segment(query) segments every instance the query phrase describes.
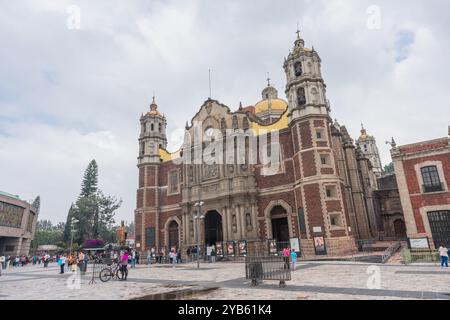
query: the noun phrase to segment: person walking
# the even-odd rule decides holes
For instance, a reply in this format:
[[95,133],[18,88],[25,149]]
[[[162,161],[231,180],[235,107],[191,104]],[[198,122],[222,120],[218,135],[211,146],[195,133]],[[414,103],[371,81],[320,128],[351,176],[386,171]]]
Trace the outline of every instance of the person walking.
[[177,262],[177,255],[174,250],[171,250],[169,254],[170,262],[172,263],[172,267],[176,267],[175,266]]
[[78,256],[78,266],[80,270],[80,272],[84,273],[84,259],[85,255],[83,251],[81,251]]
[[121,257],[120,260],[120,264],[121,280],[127,281],[128,271],[128,266],[129,252],[127,251],[125,251]]
[[295,271],[296,270],[297,254],[293,248],[291,252],[292,253],[290,253],[292,265],[292,271]]
[[65,254],[61,256],[58,262],[58,264],[60,267],[60,274],[64,274],[64,271],[66,262],[66,258]]
[[5,264],[6,259],[4,255],[1,255],[0,258],[0,275],[1,277],[2,273],[3,268],[4,270]]
[[133,248],[131,256],[131,268],[135,268],[136,266],[136,252]]
[[210,254],[211,258],[211,263],[215,263],[216,261],[216,251],[214,246],[212,246]]
[[290,262],[289,264],[290,251],[289,248],[284,248],[282,254],[283,254],[284,264],[284,269],[289,269]]
[[83,274],[86,274],[87,270],[87,268],[89,260],[89,256],[86,252],[86,254],[84,254],[83,261]]
[[439,248],[439,253],[441,261],[441,268],[444,268],[444,265],[447,269],[448,268],[448,264],[449,256],[447,247],[443,244],[441,244],[441,245]]
[[147,265],[151,265],[151,263],[152,253],[150,247],[147,251]]

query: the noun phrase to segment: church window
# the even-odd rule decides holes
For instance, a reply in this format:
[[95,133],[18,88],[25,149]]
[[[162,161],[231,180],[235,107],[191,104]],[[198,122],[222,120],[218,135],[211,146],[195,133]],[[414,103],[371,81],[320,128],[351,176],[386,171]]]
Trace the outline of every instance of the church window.
[[161,134],[162,130],[162,125],[163,124],[159,123],[159,131]]
[[423,181],[423,189],[425,193],[432,192],[438,192],[443,190],[439,175],[438,170],[436,166],[429,166],[421,168],[421,172]]
[[303,73],[302,66],[301,62],[298,62],[294,64],[294,72],[296,77],[298,77],[302,76]]
[[179,175],[178,170],[174,170],[174,171],[169,172],[169,193],[171,194],[178,193],[179,191]]
[[340,213],[332,213],[334,214],[330,214],[330,221],[331,227],[340,228],[344,227],[343,226],[341,215]]
[[303,87],[299,87],[297,91],[297,102],[298,106],[304,106],[306,103],[305,89]]
[[320,155],[320,160],[322,165],[325,166],[330,164],[329,155],[325,154],[321,154],[323,155]]
[[152,122],[151,126],[151,130],[153,133],[154,129],[154,124]]
[[326,186],[325,189],[327,198],[337,198],[337,193],[336,186],[330,185],[328,186]]

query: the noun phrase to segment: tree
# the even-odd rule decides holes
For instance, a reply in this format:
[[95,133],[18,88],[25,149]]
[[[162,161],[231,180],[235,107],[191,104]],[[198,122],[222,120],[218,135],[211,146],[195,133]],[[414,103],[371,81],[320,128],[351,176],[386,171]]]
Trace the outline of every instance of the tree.
[[39,220],[36,225],[36,230],[42,231],[46,231],[54,229],[53,228],[52,222],[49,220]]
[[38,215],[40,211],[40,196],[37,196],[35,200],[33,201],[32,206],[35,210]]
[[394,173],[395,169],[394,171],[394,166],[392,162],[390,163],[391,164],[385,165],[383,170],[384,174],[389,174]]
[[98,189],[97,184],[98,186],[98,166],[95,160],[92,160],[85,171],[83,178],[81,189],[80,198],[87,197],[89,197],[95,195]]
[[[64,232],[64,239],[68,244],[71,239],[71,232],[72,228],[76,230],[73,239],[75,243],[81,244],[86,240],[100,238],[108,242],[113,242],[116,237],[115,230],[113,226],[115,222],[114,219],[115,213],[122,203],[122,201],[114,197],[104,195],[102,191],[98,189],[98,167],[96,161],[92,160],[85,171],[82,182],[80,195],[75,203],[71,207],[68,214]],[[76,219],[72,227],[72,219]]]
[[61,241],[63,240],[64,234],[64,230],[65,229],[61,228],[61,224],[58,224],[59,228],[57,226],[53,226],[52,222],[49,220],[41,220],[37,222],[35,236],[31,243],[31,250],[35,250],[41,245],[56,245],[60,246]]
[[64,228],[63,235],[63,240],[67,243],[69,243],[71,239],[72,225],[72,219],[74,218],[75,214],[75,208],[74,204],[72,204],[69,210]]

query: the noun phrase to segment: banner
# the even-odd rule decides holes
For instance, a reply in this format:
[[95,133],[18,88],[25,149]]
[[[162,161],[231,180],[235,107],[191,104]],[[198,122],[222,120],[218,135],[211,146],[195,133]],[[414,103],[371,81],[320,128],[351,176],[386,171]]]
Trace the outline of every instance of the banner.
[[243,240],[238,242],[239,252],[239,256],[246,256],[247,254],[247,241],[245,240]]
[[227,244],[227,255],[230,256],[234,256],[235,254],[234,248],[235,244],[234,241],[228,241]]

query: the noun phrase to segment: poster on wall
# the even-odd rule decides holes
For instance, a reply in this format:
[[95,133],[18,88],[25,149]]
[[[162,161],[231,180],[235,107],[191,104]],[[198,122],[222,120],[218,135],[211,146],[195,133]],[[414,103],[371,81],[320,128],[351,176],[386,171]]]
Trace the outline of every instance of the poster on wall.
[[222,257],[224,256],[223,249],[223,243],[221,242],[216,242],[216,248],[215,246],[216,251],[216,255]]
[[238,244],[239,252],[239,256],[246,256],[247,254],[247,241],[245,240],[241,240],[243,241],[239,241]]
[[409,239],[410,248],[413,249],[430,249],[428,238],[418,238],[414,239]]
[[317,255],[325,255],[327,254],[326,249],[325,242],[323,237],[314,237],[314,241],[315,253]]
[[235,245],[234,241],[228,241],[227,244],[227,255],[230,256],[234,256],[235,254],[234,249],[234,245]]
[[299,238],[291,238],[290,241],[290,246],[291,250],[294,249],[296,253],[299,253],[300,251],[300,247]]
[[277,248],[277,244],[276,240],[270,239],[272,240],[268,240],[269,250],[269,254],[272,255],[277,255],[278,253]]

